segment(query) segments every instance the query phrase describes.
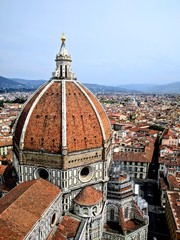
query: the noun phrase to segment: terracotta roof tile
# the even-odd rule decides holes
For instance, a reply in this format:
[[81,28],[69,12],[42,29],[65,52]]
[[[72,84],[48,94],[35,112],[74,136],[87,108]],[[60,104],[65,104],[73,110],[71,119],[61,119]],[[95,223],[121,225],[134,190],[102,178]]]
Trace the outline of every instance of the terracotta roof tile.
[[74,238],[76,235],[78,228],[80,224],[80,221],[70,216],[65,215],[63,218],[63,219],[59,225],[56,231],[54,236],[53,236],[52,240],[63,240],[71,238]]
[[12,139],[11,139],[7,141],[0,141],[0,147],[8,146],[12,146]]
[[101,191],[97,190],[94,188],[90,186],[86,186],[88,187],[84,187],[76,197],[75,196],[74,202],[80,205],[82,205],[89,206],[98,204],[98,203],[103,200],[102,199],[103,195]]
[[[6,195],[0,199],[0,220],[1,218],[0,227],[0,236],[4,236],[0,239],[6,240],[11,239],[10,236],[13,236],[11,232],[18,232],[18,235],[22,238],[28,233],[34,224],[38,221],[42,214],[47,208],[58,194],[60,193],[60,189],[54,185],[49,182],[42,179],[39,179],[31,181],[22,183],[13,189]],[[9,227],[8,227],[4,233],[4,227],[7,223]]]
[[176,228],[179,232],[180,230],[180,207],[178,203],[180,203],[180,192],[178,191],[179,192],[175,191],[167,191],[167,195],[169,199],[169,202],[171,206],[172,215],[173,215],[175,223],[176,223]]
[[180,188],[180,184],[177,180],[176,177],[170,174],[168,176],[168,180],[170,184],[170,188]]
[[[23,126],[27,124],[27,128],[25,129],[24,138],[23,149],[31,151],[41,151],[51,153],[62,153],[62,110],[63,105],[62,96],[62,80],[52,80],[46,84],[46,92],[42,86],[32,97],[27,103],[21,113],[16,125],[14,138],[17,145],[23,140],[22,135]],[[103,108],[94,95],[76,81],[65,81],[66,95],[66,103],[64,111],[66,112],[66,126],[67,148],[68,152],[78,151],[102,147],[104,143],[102,130],[103,127],[105,134],[105,141],[109,140],[111,132],[111,127],[107,116]],[[102,128],[97,116],[97,111],[102,123]],[[95,107],[96,111],[92,106],[91,101]]]
[[152,161],[153,151],[151,150],[145,153],[146,152],[140,152],[136,153],[132,152],[128,152],[114,153],[113,156],[113,160],[116,161],[120,160],[128,162],[130,161],[133,162],[139,162],[150,163]]
[[131,230],[131,231],[135,229],[136,227],[137,229],[137,224],[134,224],[136,223],[132,220],[129,220],[125,222],[124,230],[128,231]]
[[8,165],[0,165],[0,175],[3,175],[5,170],[7,166]]
[[20,115],[19,114],[19,118],[16,124],[15,132],[14,134],[14,138],[18,145],[19,143],[22,131],[22,129],[24,125],[26,118],[33,103],[39,94],[43,89],[45,87],[41,86],[43,87],[39,88],[29,100],[27,103],[25,103],[24,107]]
[[[132,231],[138,228],[141,223],[141,222],[136,221],[136,219],[130,219],[125,221],[125,219],[123,213],[122,208],[120,208],[120,213],[119,211],[120,217],[120,224],[123,231]],[[139,214],[142,218],[142,214],[136,204],[135,205],[138,215]]]
[[132,191],[132,186],[130,184],[129,186],[122,188],[119,189],[119,192],[123,192],[131,189]]
[[163,134],[163,137],[161,138],[168,139],[171,137],[172,138],[176,138],[176,137],[172,131],[168,129],[166,129]]
[[61,107],[61,83],[55,81],[46,91],[40,99],[38,103],[34,109],[30,118],[25,135],[24,144],[24,149],[35,150],[39,150],[43,149],[47,152],[54,152],[61,153],[62,140]]
[[101,130],[99,122],[94,110],[89,102],[87,98],[79,88],[73,83],[68,83],[67,81],[66,86],[66,98],[67,120],[67,145],[68,151],[72,152],[73,151],[77,151],[86,149],[90,149],[98,147],[101,147],[103,144],[103,139]]
[[94,104],[99,114],[104,127],[106,138],[107,141],[110,138],[111,130],[110,124],[107,116],[104,109],[103,108],[99,102],[94,95],[83,86],[81,85],[82,87],[88,95],[89,96],[91,100]]
[[165,190],[169,189],[168,188],[168,186],[164,178],[165,177],[160,177],[159,181],[160,183],[160,189]]

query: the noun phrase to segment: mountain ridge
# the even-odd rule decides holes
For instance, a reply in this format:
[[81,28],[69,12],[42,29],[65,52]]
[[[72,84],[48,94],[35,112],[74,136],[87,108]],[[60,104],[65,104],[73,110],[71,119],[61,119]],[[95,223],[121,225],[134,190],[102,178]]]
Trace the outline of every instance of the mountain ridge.
[[148,93],[180,93],[180,82],[172,82],[174,83],[160,84],[129,84],[119,85],[122,87],[128,89],[132,89],[137,90]]
[[[83,83],[88,89],[95,93],[116,93],[120,92],[125,93],[129,92],[134,93],[152,93],[173,94],[180,94],[180,82],[175,82],[171,83],[158,85],[154,84],[122,84],[115,87],[116,86],[109,86],[98,84],[87,83]],[[18,78],[8,78],[1,76],[0,77],[0,89],[1,91],[6,90],[13,90],[11,89],[18,90],[34,90],[36,89],[46,82],[47,80],[40,79],[38,80],[30,80]]]

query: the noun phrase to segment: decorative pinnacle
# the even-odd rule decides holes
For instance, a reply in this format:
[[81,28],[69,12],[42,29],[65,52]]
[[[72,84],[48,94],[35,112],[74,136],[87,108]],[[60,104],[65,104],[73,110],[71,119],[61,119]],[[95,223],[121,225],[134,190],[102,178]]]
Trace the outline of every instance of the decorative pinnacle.
[[62,43],[64,43],[66,39],[65,34],[63,32],[61,38]]

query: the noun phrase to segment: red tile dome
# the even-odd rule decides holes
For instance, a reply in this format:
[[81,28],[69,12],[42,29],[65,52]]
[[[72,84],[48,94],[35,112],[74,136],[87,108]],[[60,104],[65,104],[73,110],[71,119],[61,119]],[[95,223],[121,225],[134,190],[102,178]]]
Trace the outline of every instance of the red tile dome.
[[[27,155],[20,154],[20,152],[28,153],[28,161],[32,163],[36,161],[30,152],[36,153],[34,152],[63,155],[72,154],[73,152],[77,152],[95,149],[97,148],[102,149],[109,140],[111,133],[109,121],[107,116],[102,106],[93,94],[81,84],[76,79],[71,70],[71,57],[65,47],[65,40],[63,40],[60,50],[56,57],[56,69],[51,80],[47,82],[34,93],[26,103],[20,114],[15,126],[14,137],[14,151],[16,156],[20,156],[22,162],[27,160]],[[52,161],[50,156],[48,160],[46,157],[46,162]],[[64,159],[60,162],[64,165]],[[82,161],[81,157],[78,161]],[[56,156],[56,162],[58,161]]]
[[110,125],[104,109],[93,94],[77,81],[59,80],[55,79],[48,82],[34,93],[32,97],[26,103],[18,119],[15,130],[14,138],[15,142],[21,149],[28,150],[38,151],[42,150],[46,152],[57,153],[62,153],[62,148],[66,147],[68,152],[79,151],[87,149],[97,148],[103,146],[104,142],[110,138]]
[[78,205],[89,206],[95,205],[102,201],[103,196],[102,192],[90,186],[85,186],[87,187],[84,187],[76,197],[75,196],[74,202],[78,204]]

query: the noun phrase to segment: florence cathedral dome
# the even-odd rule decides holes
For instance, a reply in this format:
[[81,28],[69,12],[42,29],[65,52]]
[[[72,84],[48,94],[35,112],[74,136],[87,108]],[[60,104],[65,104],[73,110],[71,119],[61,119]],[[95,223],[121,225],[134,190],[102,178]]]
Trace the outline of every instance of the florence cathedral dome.
[[133,185],[128,175],[121,172],[119,167],[112,163],[112,141],[111,130],[108,118],[103,108],[95,96],[78,81],[71,69],[71,58],[65,46],[65,35],[61,39],[62,43],[60,50],[56,57],[56,68],[51,79],[38,89],[26,102],[15,124],[13,143],[13,162],[6,174],[5,185],[10,182],[12,190],[0,200],[0,213],[1,217],[0,226],[0,238],[4,240],[13,239],[23,239],[27,240],[38,239],[44,240],[67,239],[99,240],[118,239],[138,239],[147,240],[148,221],[147,208],[139,208],[133,197]]
[[[44,154],[63,155],[62,156],[83,151],[104,148],[108,143],[111,132],[108,118],[102,106],[93,94],[80,83],[76,79],[71,70],[71,57],[68,52],[65,45],[65,36],[63,35],[61,39],[62,42],[60,50],[56,57],[56,67],[55,72],[53,72],[52,78],[37,90],[26,103],[16,123],[14,137],[14,151],[20,161],[26,163],[27,160],[34,164],[38,163],[38,159],[35,159],[35,154],[41,154],[41,158],[39,161],[46,165],[50,165],[49,161],[53,162],[54,159],[46,157],[46,160],[42,160],[42,155]],[[54,160],[56,167],[68,167],[66,161],[59,156],[59,163],[56,156]],[[87,159],[83,159],[83,163],[87,163]],[[99,153],[95,154],[99,156]],[[74,161],[72,159],[68,161]]]

